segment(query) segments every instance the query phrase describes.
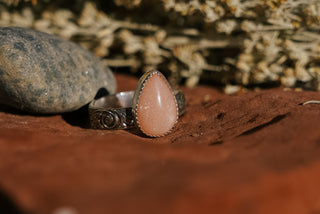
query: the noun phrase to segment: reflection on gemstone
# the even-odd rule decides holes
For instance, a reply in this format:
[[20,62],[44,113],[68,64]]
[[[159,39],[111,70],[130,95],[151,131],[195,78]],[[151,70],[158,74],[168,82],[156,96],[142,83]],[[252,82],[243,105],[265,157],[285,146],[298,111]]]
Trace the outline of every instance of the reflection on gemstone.
[[136,116],[136,121],[142,132],[149,136],[156,137],[165,135],[169,133],[175,125],[177,121],[178,117],[178,111],[176,99],[174,95],[170,86],[165,78],[160,72],[156,71],[152,71],[147,74],[140,91],[139,89],[140,96],[138,96],[137,104],[135,108]]

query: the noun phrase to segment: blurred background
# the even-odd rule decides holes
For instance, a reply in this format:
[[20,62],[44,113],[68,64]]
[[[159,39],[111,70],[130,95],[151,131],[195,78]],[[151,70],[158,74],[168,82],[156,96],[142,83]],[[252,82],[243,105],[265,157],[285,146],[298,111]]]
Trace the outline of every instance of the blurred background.
[[140,74],[152,68],[161,70],[169,79],[171,83],[183,84],[189,87],[193,87],[201,83],[222,87],[226,93],[233,93],[248,87],[273,87],[277,86],[292,87],[310,90],[320,90],[320,0],[246,0],[110,0],[106,1],[100,0],[91,1],[87,0],[0,0],[0,26],[17,26],[31,28],[60,36],[64,38],[75,42],[92,51],[116,72],[124,72]]

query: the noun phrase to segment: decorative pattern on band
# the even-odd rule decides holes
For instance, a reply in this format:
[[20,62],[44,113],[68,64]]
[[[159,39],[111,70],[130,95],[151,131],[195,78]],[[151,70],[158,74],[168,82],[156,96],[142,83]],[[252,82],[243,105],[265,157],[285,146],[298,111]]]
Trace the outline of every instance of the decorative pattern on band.
[[[90,127],[94,129],[104,129],[108,130],[123,129],[127,129],[136,127],[134,118],[134,114],[131,106],[133,95],[133,90],[128,92],[121,92],[117,94],[104,97],[100,98],[100,100],[96,100],[92,102],[89,106]],[[176,90],[174,93],[177,102],[178,108],[178,112],[179,116],[185,113],[186,106],[185,101],[185,97],[182,91]],[[121,104],[117,101],[121,100],[123,103]]]
[[132,114],[132,108],[121,108],[119,109],[89,109],[90,117],[90,125],[92,128],[99,129],[126,129],[135,127],[134,118]]

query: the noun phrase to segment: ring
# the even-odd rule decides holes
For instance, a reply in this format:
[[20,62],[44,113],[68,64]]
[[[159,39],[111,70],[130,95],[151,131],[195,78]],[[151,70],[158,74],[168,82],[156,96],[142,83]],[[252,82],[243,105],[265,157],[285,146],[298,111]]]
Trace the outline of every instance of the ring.
[[162,73],[153,69],[152,71],[146,72],[139,80],[138,85],[135,91],[128,91],[106,96],[93,100],[89,105],[90,127],[96,129],[105,129],[109,130],[120,129],[127,129],[137,127],[146,135],[150,137],[160,137],[169,134],[175,126],[179,118],[185,111],[185,97],[182,91],[178,90],[173,90],[168,82]]

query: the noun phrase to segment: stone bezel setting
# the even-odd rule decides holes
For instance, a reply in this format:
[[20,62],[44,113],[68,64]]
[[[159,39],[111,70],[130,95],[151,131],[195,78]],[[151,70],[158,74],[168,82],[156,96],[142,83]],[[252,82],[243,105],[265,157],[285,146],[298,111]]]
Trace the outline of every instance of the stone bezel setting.
[[[156,70],[152,70],[147,72],[139,79],[138,85],[135,91],[132,104],[132,110],[134,121],[137,127],[146,135],[150,137],[161,137],[166,135],[170,133],[178,122],[179,112],[178,104],[176,98],[172,89],[169,83],[162,73]],[[146,85],[151,78],[155,76],[153,75],[158,75],[165,83],[170,91],[174,99],[174,100],[176,111],[177,117],[176,115],[175,121],[171,128],[166,132],[162,134],[152,134],[145,131],[140,122],[138,116],[138,110],[140,98]]]

